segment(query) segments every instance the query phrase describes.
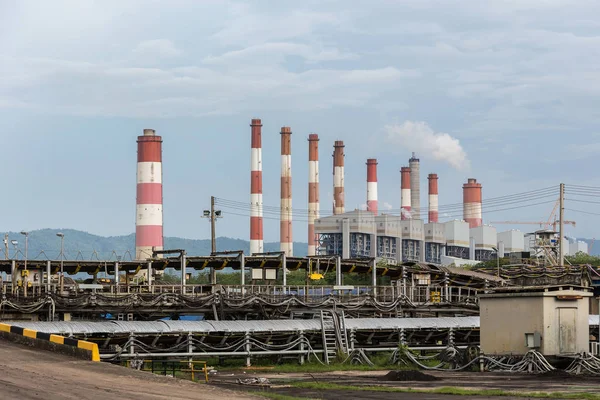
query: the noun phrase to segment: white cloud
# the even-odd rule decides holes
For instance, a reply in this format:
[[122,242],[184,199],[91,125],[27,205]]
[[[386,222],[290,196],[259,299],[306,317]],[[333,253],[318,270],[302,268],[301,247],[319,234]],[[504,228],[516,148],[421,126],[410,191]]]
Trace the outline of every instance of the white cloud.
[[163,58],[169,58],[178,56],[182,54],[182,51],[175,46],[173,42],[167,39],[156,39],[152,40],[141,41],[133,51],[135,53],[142,56],[147,56]]
[[432,130],[427,123],[420,121],[406,121],[402,124],[388,125],[384,127],[387,134],[388,143],[410,149],[419,153],[425,153],[436,160],[446,162],[454,168],[460,170],[468,169],[470,165],[467,155],[461,145],[459,140],[446,133],[441,132],[437,133]]
[[390,203],[386,202],[383,202],[383,209],[388,210],[394,209],[393,208],[393,207]]

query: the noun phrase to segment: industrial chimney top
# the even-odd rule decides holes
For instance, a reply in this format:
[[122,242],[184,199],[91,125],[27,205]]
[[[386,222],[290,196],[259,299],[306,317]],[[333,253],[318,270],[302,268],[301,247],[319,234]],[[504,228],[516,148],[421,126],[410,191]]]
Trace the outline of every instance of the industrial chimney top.
[[154,129],[144,129],[143,131],[143,135],[146,136],[155,136],[156,134]]

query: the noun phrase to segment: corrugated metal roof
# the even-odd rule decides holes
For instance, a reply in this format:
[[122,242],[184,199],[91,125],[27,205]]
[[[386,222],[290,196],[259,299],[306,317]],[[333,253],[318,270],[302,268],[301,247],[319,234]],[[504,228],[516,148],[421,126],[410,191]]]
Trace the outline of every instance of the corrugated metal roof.
[[372,318],[346,319],[346,325],[347,329],[364,330],[421,329],[474,328],[480,327],[480,317],[440,317],[438,318]]
[[169,332],[169,327],[164,322],[166,321],[112,321],[108,322],[114,325],[113,331],[116,333],[137,333],[158,332],[160,333],[165,332]]
[[[310,319],[308,320],[272,320],[250,321],[178,321],[166,320],[146,322],[142,321],[105,321],[101,322],[69,321],[44,322],[8,321],[6,323],[37,331],[68,336],[73,335],[107,333],[144,333],[148,334],[190,332],[200,333],[219,332],[241,333],[246,332],[273,332],[314,331],[322,329],[320,319]],[[479,316],[469,317],[410,318],[346,318],[346,328],[359,331],[411,329],[420,329],[477,328],[481,325]],[[589,326],[599,326],[599,315],[589,315]]]
[[48,322],[12,321],[7,321],[7,323],[13,325],[28,329],[34,330],[51,334],[56,334],[66,336],[73,334],[111,333],[114,332],[114,326],[108,321],[103,322],[81,321],[60,321]]

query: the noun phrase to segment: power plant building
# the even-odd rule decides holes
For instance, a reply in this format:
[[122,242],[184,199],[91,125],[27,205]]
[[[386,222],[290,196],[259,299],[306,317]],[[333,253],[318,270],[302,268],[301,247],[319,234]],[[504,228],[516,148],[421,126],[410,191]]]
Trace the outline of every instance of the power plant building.
[[424,225],[425,239],[425,263],[441,264],[442,257],[445,253],[446,242],[445,235],[445,225],[440,223],[429,223]]
[[470,239],[469,223],[461,220],[454,220],[444,223],[445,236],[446,240],[446,256],[463,259],[469,259]]
[[522,253],[525,249],[525,245],[524,232],[517,230],[511,230],[498,233],[498,248],[500,252],[500,257],[506,257],[512,254]]
[[495,227],[488,225],[481,225],[470,230],[471,238],[473,238],[474,246],[474,257],[470,258],[480,261],[488,261],[496,258],[497,249],[497,232]]

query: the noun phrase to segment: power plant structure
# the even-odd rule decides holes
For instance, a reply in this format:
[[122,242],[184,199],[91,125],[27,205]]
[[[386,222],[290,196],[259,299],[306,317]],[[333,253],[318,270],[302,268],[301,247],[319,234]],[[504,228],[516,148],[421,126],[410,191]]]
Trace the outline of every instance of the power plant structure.
[[135,259],[142,260],[153,257],[153,250],[163,250],[163,200],[162,177],[162,136],[157,136],[154,129],[144,129],[142,136],[137,137],[137,184],[136,207],[136,240]]
[[439,207],[438,184],[438,178],[437,174],[428,174],[428,202],[429,206],[428,211],[428,223],[437,223],[439,218]]
[[[405,347],[421,352],[440,351],[437,356],[451,368],[465,368],[478,360],[468,358],[481,347],[487,358],[502,355],[493,365],[512,370],[533,353],[539,362],[544,355],[570,357],[592,348],[600,351],[597,315],[589,315],[589,306],[598,304],[589,300],[600,290],[600,273],[591,265],[556,267],[558,243],[571,254],[587,250],[586,244],[548,229],[525,235],[517,229],[498,233],[495,227],[482,222],[482,184],[470,177],[463,186],[463,219],[440,222],[438,174],[428,173],[428,207],[426,223],[420,202],[420,161],[413,152],[408,166],[401,169],[400,214],[381,214],[378,203],[378,159],[367,158],[366,209],[345,212],[344,142],[335,140],[333,158],[333,215],[321,216],[319,202],[319,136],[308,134],[308,258],[293,255],[292,160],[292,130],[287,125],[281,128],[280,252],[263,251],[262,120],[251,119],[250,255],[241,250],[215,251],[203,256],[187,255],[184,249],[167,250],[163,248],[162,177],[162,138],[149,128],[138,139],[136,253],[134,260],[63,260],[55,260],[29,259],[0,259],[0,287],[4,297],[2,319],[15,319],[11,331],[37,330],[45,335],[71,333],[71,340],[92,338],[101,359],[112,362],[143,359],[176,360],[197,357],[243,357],[249,366],[253,357],[277,359],[296,357],[300,363],[317,356],[327,365],[341,355],[366,362],[373,352],[390,352],[396,363]],[[196,272],[227,269],[239,272],[239,284],[192,284],[190,279]],[[456,268],[505,257],[522,262],[496,267]],[[345,274],[369,275],[371,285],[344,285]],[[289,271],[306,270],[306,282],[291,286],[285,281]],[[322,278],[328,269],[334,271],[336,284],[310,285],[309,280]],[[180,281],[175,283],[154,279],[168,268],[179,272]],[[85,273],[92,277],[81,282],[73,280],[63,287],[63,270],[70,275]],[[551,265],[524,264],[530,253]],[[202,320],[188,321],[174,317],[201,314]],[[514,355],[523,356],[523,360],[509,366]],[[165,259],[162,254],[179,254]],[[449,360],[448,354],[460,355]]]
[[309,156],[308,199],[308,249],[307,256],[316,256],[316,249],[318,245],[318,238],[314,230],[314,221],[320,217],[319,190],[319,139],[318,135],[313,133],[309,135],[308,141],[309,143]]
[[252,119],[251,126],[251,197],[250,201],[251,205],[250,222],[250,254],[263,253],[263,202],[262,179],[262,139],[261,137],[262,123],[260,119]]
[[335,141],[334,147],[333,160],[333,211],[333,215],[342,214],[345,212],[345,199],[344,176],[344,141]]
[[280,132],[281,138],[281,189],[280,234],[280,249],[288,256],[293,256],[292,218],[292,183],[291,150],[291,137],[292,133],[290,127],[282,127]]
[[469,178],[467,183],[463,184],[463,219],[469,223],[470,228],[481,226],[482,222],[482,185],[473,178]]
[[368,159],[367,162],[367,210],[371,212],[375,215],[379,214],[378,213],[378,207],[377,168],[377,159]]
[[420,160],[417,158],[415,153],[413,151],[412,156],[409,160],[410,176],[410,183],[411,193],[410,198],[412,219],[421,219],[420,210],[421,209],[420,202]]
[[411,213],[411,190],[410,167],[402,167],[400,173],[401,171],[401,219],[404,220],[411,218],[412,214]]

